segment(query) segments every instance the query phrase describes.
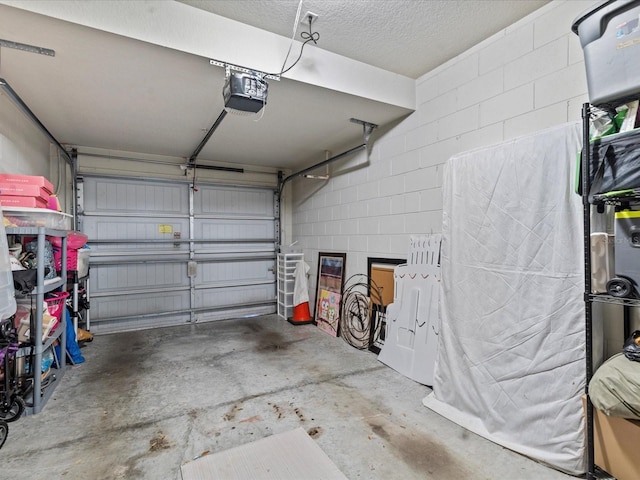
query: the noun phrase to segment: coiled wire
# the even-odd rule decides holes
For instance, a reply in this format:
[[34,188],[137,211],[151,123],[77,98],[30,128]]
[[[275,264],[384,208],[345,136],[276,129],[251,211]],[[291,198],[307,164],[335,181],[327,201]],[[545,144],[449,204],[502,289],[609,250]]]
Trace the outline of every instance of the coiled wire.
[[363,350],[369,348],[371,343],[372,327],[372,304],[382,305],[382,296],[381,289],[367,275],[361,274],[355,274],[348,278],[343,287],[342,300],[342,306],[340,318],[340,330],[342,338],[349,344],[355,348]]

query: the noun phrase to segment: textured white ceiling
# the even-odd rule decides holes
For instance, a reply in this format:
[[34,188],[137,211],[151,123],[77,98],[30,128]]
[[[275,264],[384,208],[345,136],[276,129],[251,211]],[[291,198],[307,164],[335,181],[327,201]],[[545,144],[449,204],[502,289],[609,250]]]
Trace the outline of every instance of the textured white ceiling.
[[[311,11],[319,16],[312,29],[320,33],[318,47],[386,70],[413,78],[420,76],[544,5],[548,0],[303,0],[301,14]],[[183,3],[287,37],[291,36],[299,0],[177,0]],[[300,40],[301,26],[296,38]]]
[[[56,51],[55,58],[2,47],[0,53],[0,77],[5,78],[60,142],[72,145],[188,158],[223,108],[224,69],[209,65],[209,58],[229,60],[226,55],[253,45],[248,37],[277,39],[280,45],[288,45],[299,0],[184,0],[181,4],[164,0],[111,1],[61,0],[45,2],[0,0],[0,39],[50,48]],[[385,127],[412,112],[413,104],[390,102],[387,97],[367,96],[351,86],[367,77],[358,71],[373,71],[372,85],[404,85],[545,4],[545,0],[303,0],[302,14],[309,10],[320,16],[313,26],[320,34],[319,48],[306,50],[295,77],[270,82],[268,103],[259,120],[229,114],[199,155],[200,160],[296,170],[326,159],[326,151],[341,152],[362,142],[362,127],[349,121],[353,117]],[[211,52],[198,53],[153,39],[137,37],[117,29],[123,25],[133,31],[153,32],[163,39],[176,35],[210,47]],[[258,42],[254,57],[262,59],[270,50]],[[78,13],[91,16],[93,23],[75,19],[63,20]],[[316,78],[335,81],[342,89],[313,82]],[[112,18],[117,28],[100,28]],[[394,80],[390,83],[379,83],[381,77]],[[251,25],[247,28],[228,19]],[[294,60],[300,48],[292,50]],[[231,36],[238,46],[227,41]]]

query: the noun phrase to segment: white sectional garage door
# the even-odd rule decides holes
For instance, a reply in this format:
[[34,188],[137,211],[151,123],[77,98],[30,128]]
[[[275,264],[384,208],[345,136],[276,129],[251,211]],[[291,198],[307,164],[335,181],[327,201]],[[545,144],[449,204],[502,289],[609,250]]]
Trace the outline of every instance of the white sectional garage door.
[[84,175],[79,183],[79,229],[88,235],[91,252],[90,270],[91,330],[96,334],[271,313],[275,313],[275,247],[274,194],[273,189],[199,184],[195,193],[188,183]]

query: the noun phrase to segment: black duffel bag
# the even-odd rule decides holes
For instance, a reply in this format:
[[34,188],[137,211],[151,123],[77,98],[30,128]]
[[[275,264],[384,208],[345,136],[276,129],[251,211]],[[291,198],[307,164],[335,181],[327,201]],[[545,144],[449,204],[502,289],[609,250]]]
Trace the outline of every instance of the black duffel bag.
[[17,293],[23,295],[31,293],[36,286],[37,282],[37,269],[26,269],[24,270],[16,270],[12,271],[13,277],[14,287]]

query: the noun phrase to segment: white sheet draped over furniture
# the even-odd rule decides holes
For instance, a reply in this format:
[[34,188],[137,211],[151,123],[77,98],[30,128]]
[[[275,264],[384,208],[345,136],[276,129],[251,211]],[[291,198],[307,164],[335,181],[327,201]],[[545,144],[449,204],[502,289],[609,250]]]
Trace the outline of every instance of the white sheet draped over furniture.
[[569,473],[578,474],[585,472],[583,420],[581,398],[585,384],[584,293],[581,200],[573,191],[575,160],[581,144],[581,130],[578,123],[571,123],[489,147],[456,155],[447,162],[444,185],[442,256],[441,327],[433,390],[423,404],[461,425],[497,443]]

